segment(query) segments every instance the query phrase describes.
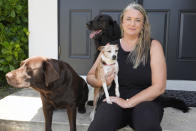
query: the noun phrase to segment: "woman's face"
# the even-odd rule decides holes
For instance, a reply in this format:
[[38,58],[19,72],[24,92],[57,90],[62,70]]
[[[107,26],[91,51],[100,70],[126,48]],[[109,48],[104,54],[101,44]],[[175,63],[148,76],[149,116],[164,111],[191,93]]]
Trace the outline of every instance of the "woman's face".
[[124,33],[124,37],[125,35],[134,36],[138,36],[141,31],[143,27],[143,22],[144,18],[143,16],[138,10],[134,9],[128,9],[128,10],[124,12],[124,16],[122,22],[122,26]]

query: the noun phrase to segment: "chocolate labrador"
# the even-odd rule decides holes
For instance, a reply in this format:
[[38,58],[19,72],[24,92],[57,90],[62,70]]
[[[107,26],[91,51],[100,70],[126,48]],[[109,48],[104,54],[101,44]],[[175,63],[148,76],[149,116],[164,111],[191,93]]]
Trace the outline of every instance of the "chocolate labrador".
[[45,131],[52,131],[52,121],[53,111],[58,108],[66,108],[69,120],[70,126],[70,131],[76,131],[76,119],[77,109],[78,107],[78,112],[82,113],[86,113],[85,104],[88,98],[88,87],[86,82],[74,71],[70,65],[62,61],[53,59],[49,59],[44,57],[32,57],[34,58],[29,58],[21,62],[21,64],[19,68],[10,72],[6,74],[6,77],[8,84],[14,87],[23,88],[31,87],[41,93],[40,94],[43,106],[43,111],[45,119]]

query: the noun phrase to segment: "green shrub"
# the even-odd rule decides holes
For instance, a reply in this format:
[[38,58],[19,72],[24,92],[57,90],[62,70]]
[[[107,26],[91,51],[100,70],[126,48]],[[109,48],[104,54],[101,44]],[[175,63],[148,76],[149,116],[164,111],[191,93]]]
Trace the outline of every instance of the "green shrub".
[[0,86],[4,85],[6,84],[5,75],[8,72],[14,69],[19,67],[20,61],[26,58],[27,58],[28,54],[28,0],[0,0]]

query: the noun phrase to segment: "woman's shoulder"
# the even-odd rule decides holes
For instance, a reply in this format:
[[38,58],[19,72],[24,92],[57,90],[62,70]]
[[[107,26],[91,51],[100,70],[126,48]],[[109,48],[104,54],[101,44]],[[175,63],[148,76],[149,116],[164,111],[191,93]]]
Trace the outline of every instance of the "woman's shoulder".
[[151,42],[151,51],[153,49],[154,50],[158,49],[162,49],[162,45],[158,40],[152,39]]
[[163,48],[161,43],[157,40],[153,39],[151,43],[150,52],[150,54],[156,54],[162,52],[163,52]]

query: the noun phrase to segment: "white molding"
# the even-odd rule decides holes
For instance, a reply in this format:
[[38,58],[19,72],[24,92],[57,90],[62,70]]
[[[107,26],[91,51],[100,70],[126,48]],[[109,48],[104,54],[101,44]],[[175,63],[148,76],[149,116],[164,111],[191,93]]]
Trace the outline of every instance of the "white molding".
[[196,81],[182,80],[167,80],[167,89],[172,90],[179,90],[192,91],[196,91]]
[[58,5],[58,1],[56,0],[28,0],[29,12],[28,10],[29,32],[30,32],[29,39],[29,57],[38,56],[44,56],[46,57],[58,59],[58,9],[57,11]]

